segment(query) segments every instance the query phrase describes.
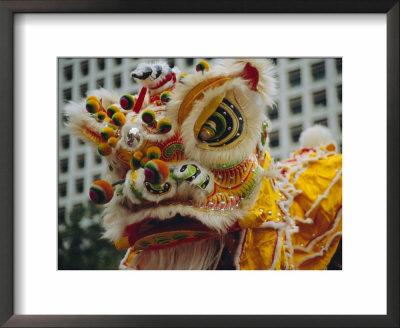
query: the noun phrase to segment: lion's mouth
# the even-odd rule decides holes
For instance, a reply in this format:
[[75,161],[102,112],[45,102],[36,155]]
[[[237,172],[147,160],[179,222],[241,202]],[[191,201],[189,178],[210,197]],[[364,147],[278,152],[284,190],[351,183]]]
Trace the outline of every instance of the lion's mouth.
[[140,222],[129,225],[126,227],[122,238],[115,243],[116,247],[119,249],[126,249],[131,247],[135,250],[149,250],[165,248],[188,242],[191,242],[207,238],[215,237],[220,234],[215,230],[211,229],[196,219],[178,214],[171,218],[162,220],[155,218],[149,218],[145,219]]
[[154,86],[149,86],[150,91],[151,90],[155,90],[159,88],[160,88],[173,79],[174,79],[174,83],[176,80],[175,73],[171,73],[167,75],[160,81],[156,83],[158,84],[152,85]]

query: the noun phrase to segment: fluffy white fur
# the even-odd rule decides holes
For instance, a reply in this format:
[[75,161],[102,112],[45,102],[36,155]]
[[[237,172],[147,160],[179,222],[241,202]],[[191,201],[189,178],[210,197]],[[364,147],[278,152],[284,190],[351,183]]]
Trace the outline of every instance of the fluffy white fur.
[[[131,176],[132,172],[133,171],[129,170],[126,175],[123,187],[123,195],[127,197],[133,204],[138,204],[142,201],[141,200],[137,198],[135,194],[132,192],[131,187]],[[137,192],[141,194],[139,191]],[[141,169],[142,171],[144,170],[142,169]]]
[[178,199],[182,199],[183,202],[189,202],[191,201],[193,205],[198,206],[203,202],[204,202],[206,198],[206,194],[202,189],[195,185],[190,182],[184,181],[183,181],[179,184],[179,188],[177,188],[177,192],[176,196]]
[[[173,129],[178,129],[178,119],[179,109],[184,99],[186,94],[194,87],[201,82],[207,79],[211,79],[220,76],[212,72],[204,72],[204,74],[201,73],[188,75],[183,79],[184,83],[178,83],[173,91],[171,99],[166,106],[167,111],[166,116],[172,123]],[[228,76],[225,73],[224,76]]]
[[89,113],[86,111],[84,102],[78,103],[71,102],[66,105],[65,109],[65,113],[68,117],[68,121],[66,124],[67,128],[75,135],[79,138],[91,143],[89,144],[93,147],[97,147],[97,143],[92,142],[83,132],[83,129],[86,127],[93,131],[99,133],[104,126],[91,117]]
[[236,220],[246,215],[247,211],[239,208],[233,211],[227,211],[223,214],[217,214],[210,212],[201,212],[195,206],[183,205],[181,201],[175,203],[171,200],[171,204],[166,205],[160,204],[158,206],[139,210],[137,210],[131,202],[125,197],[118,196],[112,199],[105,207],[103,222],[105,229],[104,237],[114,241],[120,239],[126,226],[135,223],[139,222],[146,218],[157,218],[160,220],[165,220],[173,217],[178,214],[197,219],[211,229],[213,229],[220,233],[225,233]]
[[213,71],[217,74],[223,74],[229,71],[229,76],[235,77],[239,77],[247,63],[251,64],[251,65],[257,69],[259,74],[259,78],[257,86],[257,91],[262,97],[265,104],[269,106],[273,104],[272,96],[276,95],[277,91],[276,82],[276,74],[275,67],[271,61],[267,59],[253,59],[255,58],[248,59],[245,58],[241,59],[220,59],[216,61],[216,65],[213,67]]
[[174,247],[170,247],[165,249],[146,251],[138,253],[134,258],[131,264],[131,269],[148,270],[214,270],[217,266],[221,256],[224,246],[224,237],[222,236],[217,238],[205,239],[200,241],[178,245]]
[[330,143],[335,143],[334,139],[333,138],[329,129],[323,126],[319,125],[316,125],[312,127],[307,129],[308,130],[303,131],[299,139],[299,140],[301,147],[306,148],[311,148],[319,146],[326,145]]
[[[80,103],[71,102],[67,104],[64,110],[68,118],[67,126],[73,134],[85,141],[92,147],[95,153],[97,152],[98,143],[94,142],[83,133],[83,129],[87,128],[99,134],[104,125],[93,118],[86,110],[86,104],[84,100]],[[118,102],[120,97],[116,93],[108,91],[104,89],[100,89],[98,90],[93,90],[88,92],[89,96],[93,95],[101,99],[102,99],[103,107],[107,108],[109,106]],[[113,171],[107,170],[105,179],[113,182],[120,179],[122,174],[125,170],[122,164],[119,163],[113,155],[107,157],[108,164],[112,165],[114,169]],[[113,152],[115,155],[115,148]]]

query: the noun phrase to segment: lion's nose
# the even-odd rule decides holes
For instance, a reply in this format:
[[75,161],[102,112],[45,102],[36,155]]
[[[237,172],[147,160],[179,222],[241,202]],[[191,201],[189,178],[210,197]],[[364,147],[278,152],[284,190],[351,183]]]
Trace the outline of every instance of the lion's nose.
[[152,68],[149,66],[144,66],[146,67],[139,69],[141,70],[136,70],[131,73],[131,77],[134,78],[138,79],[143,80],[147,79],[152,73]]

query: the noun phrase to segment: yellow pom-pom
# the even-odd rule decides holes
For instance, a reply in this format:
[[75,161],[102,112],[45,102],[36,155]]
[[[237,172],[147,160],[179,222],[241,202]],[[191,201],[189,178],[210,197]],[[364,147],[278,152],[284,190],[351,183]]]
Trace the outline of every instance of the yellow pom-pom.
[[89,195],[90,198],[94,203],[99,204],[104,204],[109,202],[112,198],[114,194],[114,191],[112,185],[108,182],[104,180],[96,180],[98,181],[94,181],[90,188]]
[[184,84],[184,78],[189,74],[187,73],[183,73],[179,75],[177,79],[178,83]]
[[115,112],[112,117],[112,121],[118,126],[123,126],[126,122],[126,116],[121,112]]
[[196,71],[200,71],[204,73],[204,71],[208,72],[209,70],[209,64],[204,60],[202,60],[198,62],[196,66]]
[[119,107],[118,107],[115,105],[110,105],[107,109],[107,113],[108,117],[112,118],[115,113],[120,111]]
[[133,156],[140,161],[140,160],[143,156],[143,153],[139,151],[135,151],[137,152],[134,152]]
[[99,103],[100,102],[98,98],[98,97],[92,95],[92,96],[87,97],[87,101],[92,100],[93,100]]
[[101,111],[99,111],[99,112],[95,114],[95,118],[99,121],[101,122],[104,121],[105,117],[106,119],[107,114],[105,112]]
[[164,119],[160,119],[157,123],[157,128],[159,132],[165,134],[163,133],[168,133],[172,128],[172,123],[168,119],[162,118]]
[[143,153],[139,151],[136,151],[133,155],[130,161],[130,165],[131,169],[136,169],[140,168],[141,165],[140,162],[143,157]]
[[86,109],[88,112],[93,114],[99,112],[100,108],[100,103],[97,101],[93,99],[88,99],[86,103]]
[[107,140],[111,137],[114,137],[115,133],[114,129],[113,129],[109,127],[104,127],[103,130],[102,128],[100,132],[101,136],[105,139],[103,140]]
[[107,141],[107,142],[112,148],[116,148],[115,147],[118,141],[118,139],[114,137],[110,137]]
[[99,143],[98,150],[99,154],[103,156],[107,156],[111,154],[112,153],[112,149],[110,145],[107,143],[101,143],[100,145]]
[[146,154],[149,159],[159,159],[161,156],[161,151],[159,147],[155,146],[152,146],[147,149]]
[[158,159],[154,159],[150,161],[149,161],[145,164],[144,169],[145,181],[152,183],[150,184],[160,185],[164,184],[167,180],[170,173],[170,171],[168,165],[163,161]]
[[166,105],[171,99],[171,92],[169,91],[166,91],[162,92],[160,96],[160,100],[162,103],[162,104]]

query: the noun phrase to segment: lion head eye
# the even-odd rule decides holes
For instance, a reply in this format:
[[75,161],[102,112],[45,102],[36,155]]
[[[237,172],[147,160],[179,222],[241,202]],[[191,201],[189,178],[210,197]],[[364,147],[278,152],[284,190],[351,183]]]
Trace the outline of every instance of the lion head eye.
[[135,148],[140,144],[141,140],[141,136],[140,131],[138,127],[131,127],[125,136],[125,141],[128,146],[132,148]]

